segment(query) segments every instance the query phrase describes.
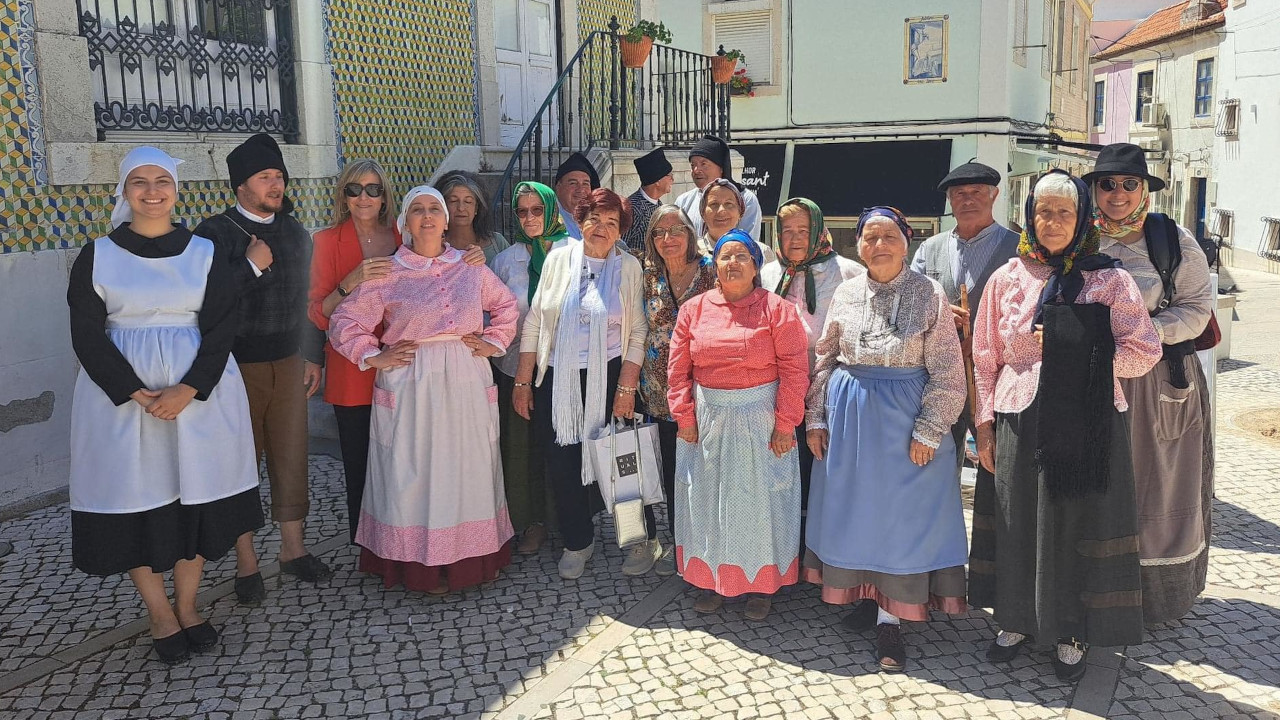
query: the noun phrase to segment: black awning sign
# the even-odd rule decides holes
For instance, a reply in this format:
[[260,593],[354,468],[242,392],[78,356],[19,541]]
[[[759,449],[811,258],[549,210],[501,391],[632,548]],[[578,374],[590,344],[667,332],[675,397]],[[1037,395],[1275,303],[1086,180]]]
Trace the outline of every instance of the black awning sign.
[[744,156],[744,167],[739,180],[742,185],[755,193],[760,204],[762,216],[775,216],[780,197],[785,157],[786,144],[760,144],[758,145],[739,145],[734,147]]

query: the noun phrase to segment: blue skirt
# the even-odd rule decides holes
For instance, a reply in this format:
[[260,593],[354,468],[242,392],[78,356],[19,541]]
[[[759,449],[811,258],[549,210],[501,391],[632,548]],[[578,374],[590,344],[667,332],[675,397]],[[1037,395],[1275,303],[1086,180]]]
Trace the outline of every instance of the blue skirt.
[[951,432],[945,432],[933,459],[922,468],[910,462],[909,449],[914,423],[920,412],[928,373],[924,368],[898,368],[842,365],[834,371],[829,381],[826,400],[830,442],[825,461],[815,462],[808,508],[806,546],[825,566],[898,575],[916,574],[964,566],[967,559],[967,541],[959,486],[955,480],[956,450]]

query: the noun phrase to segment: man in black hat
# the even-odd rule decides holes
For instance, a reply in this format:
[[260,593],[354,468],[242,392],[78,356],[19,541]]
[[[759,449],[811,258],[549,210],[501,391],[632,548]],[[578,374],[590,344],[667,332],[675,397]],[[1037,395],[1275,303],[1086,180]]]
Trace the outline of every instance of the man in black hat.
[[623,240],[632,253],[638,257],[643,257],[645,250],[645,237],[651,216],[661,202],[661,198],[670,191],[674,182],[672,165],[666,158],[663,150],[659,148],[633,161],[640,179],[640,188],[627,198],[633,211],[633,221]]
[[[952,170],[937,186],[946,195],[957,225],[952,229],[935,235],[924,241],[912,261],[911,268],[938,281],[948,296],[957,330],[967,325],[971,329],[985,285],[993,272],[1017,254],[1019,235],[994,221],[993,208],[999,194],[1000,173],[985,164],[970,161]],[[970,412],[968,408],[953,428],[958,450],[965,448],[965,434],[972,426]],[[961,308],[960,289],[962,285],[968,290],[968,311]],[[957,460],[963,462],[964,452],[957,452]],[[965,352],[968,356],[972,351],[966,346]]]
[[574,152],[558,167],[554,182],[553,188],[556,193],[561,217],[571,237],[581,238],[581,230],[573,216],[575,209],[592,191],[600,187],[600,181],[597,171],[585,155],[579,152]]
[[[280,570],[312,583],[328,578],[332,570],[305,549],[303,521],[309,512],[307,398],[320,387],[324,337],[306,317],[312,241],[304,226],[290,215],[292,204],[284,195],[289,176],[279,146],[269,134],[256,134],[234,149],[226,159],[237,205],[200,223],[194,233],[219,244],[230,258],[240,293],[238,330],[232,351],[246,385],[257,457],[265,453],[271,490],[272,517],[281,527]],[[244,534],[236,543],[237,562],[236,595],[241,604],[258,605],[266,596],[251,533]]]
[[[692,178],[696,187],[681,194],[675,202],[692,220],[700,238],[705,229],[700,210],[704,190],[709,183],[722,177],[733,182],[730,149],[726,142],[719,137],[708,135],[696,142],[689,155]],[[745,231],[759,243],[761,227],[761,212],[759,202],[753,190],[742,188],[745,209],[737,227]]]

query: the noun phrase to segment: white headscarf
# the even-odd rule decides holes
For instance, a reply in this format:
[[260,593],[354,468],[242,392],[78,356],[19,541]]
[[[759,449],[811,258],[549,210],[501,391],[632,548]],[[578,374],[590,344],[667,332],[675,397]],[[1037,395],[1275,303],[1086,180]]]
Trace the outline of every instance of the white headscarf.
[[449,215],[447,204],[439,190],[429,185],[419,185],[408,191],[404,197],[401,209],[396,221],[396,226],[402,237],[404,246],[412,247],[412,235],[405,232],[405,223],[408,209],[416,198],[424,195],[428,195],[436,199],[440,204],[444,212],[446,223],[448,223]]
[[128,153],[120,164],[119,180],[114,192],[115,202],[111,215],[111,223],[114,228],[132,220],[133,216],[132,209],[124,198],[124,191],[127,178],[132,171],[142,166],[156,166],[166,171],[177,185],[178,179],[177,166],[183,162],[154,147],[148,146],[139,146]]

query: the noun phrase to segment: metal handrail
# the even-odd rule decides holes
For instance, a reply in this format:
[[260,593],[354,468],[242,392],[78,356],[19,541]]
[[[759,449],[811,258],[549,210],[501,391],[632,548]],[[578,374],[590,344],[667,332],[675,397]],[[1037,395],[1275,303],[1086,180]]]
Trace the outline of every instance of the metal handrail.
[[492,200],[496,229],[510,236],[515,223],[509,208],[512,190],[518,181],[535,180],[551,185],[557,166],[574,151],[586,152],[605,143],[610,148],[648,149],[657,146],[688,146],[705,134],[712,133],[727,137],[729,121],[728,86],[711,82],[711,56],[654,44],[642,69],[623,68],[619,52],[620,26],[615,15],[606,31],[592,31],[567,63],[516,144]]

